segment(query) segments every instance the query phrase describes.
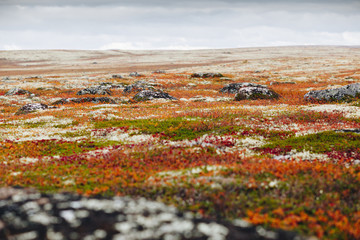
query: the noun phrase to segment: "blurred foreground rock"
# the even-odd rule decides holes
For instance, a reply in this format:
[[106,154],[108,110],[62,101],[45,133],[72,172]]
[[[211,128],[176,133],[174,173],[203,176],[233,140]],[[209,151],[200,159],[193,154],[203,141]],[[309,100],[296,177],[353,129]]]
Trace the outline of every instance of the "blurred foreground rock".
[[138,199],[127,197],[102,198],[86,197],[68,193],[48,194],[43,194],[31,189],[22,189],[10,188],[0,188],[0,239],[40,240],[45,239],[122,239],[126,240],[149,239],[213,239],[219,240],[223,239],[240,240],[298,240],[305,239],[292,232],[277,230],[270,231],[258,226],[253,226],[242,220],[237,220],[232,223],[215,221],[197,217],[190,213],[183,213],[172,207],[159,202],[151,201],[142,198]]

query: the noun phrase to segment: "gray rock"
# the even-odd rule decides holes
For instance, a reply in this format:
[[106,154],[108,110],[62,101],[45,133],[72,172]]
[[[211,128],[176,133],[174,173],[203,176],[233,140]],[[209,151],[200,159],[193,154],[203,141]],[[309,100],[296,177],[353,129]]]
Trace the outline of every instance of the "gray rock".
[[104,82],[102,83],[99,84],[101,85],[97,86],[104,89],[121,88],[122,88],[126,85],[122,83],[120,83]]
[[154,89],[153,85],[155,84],[151,84],[143,80],[141,80],[125,87],[123,91],[125,94],[133,92],[139,92],[143,90],[152,90]]
[[211,78],[222,77],[224,76],[220,73],[194,73],[190,76],[193,78]]
[[103,95],[111,95],[111,91],[105,86],[97,86],[95,87],[91,87],[81,90],[75,94],[78,95],[84,95],[89,94],[96,95],[94,94]]
[[158,99],[163,98],[161,99],[177,100],[177,99],[171,96],[167,93],[164,92],[160,90],[142,90],[133,97],[133,100],[138,101],[145,101],[149,100]]
[[113,76],[112,74],[112,78],[117,78],[122,79],[123,77],[119,74],[114,74]]
[[82,98],[67,98],[61,99],[51,104],[54,105],[60,105],[72,103],[94,103],[98,104],[103,103],[112,104],[116,104],[116,102],[112,99],[108,97],[86,97]]
[[36,75],[38,76],[31,76],[24,78],[27,79],[42,79],[42,76]]
[[167,72],[164,70],[157,70],[152,73],[159,74],[164,74]]
[[172,239],[205,240],[209,239],[238,240],[301,240],[305,239],[293,232],[278,230],[268,230],[260,226],[254,226],[240,219],[230,222],[219,220],[213,220],[200,217],[188,212],[181,212],[172,206],[168,206],[160,202],[152,201],[143,198],[117,197],[110,198],[98,197],[87,197],[69,193],[46,194],[37,192],[36,190],[5,187],[0,189],[0,239],[72,239],[76,240],[83,239],[123,239],[130,240],[153,239]]
[[2,78],[3,81],[7,81],[10,80],[10,77],[6,76]]
[[31,103],[23,106],[15,113],[17,115],[26,114],[39,110],[45,110],[51,108],[55,108],[54,106],[50,106],[40,103]]
[[239,90],[244,87],[266,87],[265,85],[261,85],[253,83],[244,82],[242,83],[232,83],[227,85],[220,90],[221,93],[227,93],[234,94],[238,93]]
[[310,91],[304,95],[304,99],[308,101],[322,101],[326,102],[343,101],[351,101],[355,99],[360,97],[360,83],[356,83],[348,85],[338,88],[332,89],[318,90]]
[[239,101],[244,100],[248,100],[267,99],[276,99],[280,97],[280,95],[276,93],[276,92],[264,86],[260,85],[258,86],[248,86],[240,88],[238,92],[235,96],[235,99],[233,100]]
[[138,77],[143,76],[137,72],[132,72],[128,75],[131,77]]
[[274,81],[276,82],[272,82],[271,81],[270,86],[275,85],[290,84],[296,84],[296,82],[290,82],[288,81],[284,82],[280,82]]
[[7,96],[20,95],[24,95],[26,94],[31,95],[32,93],[26,90],[16,87],[11,89],[6,93],[4,94]]

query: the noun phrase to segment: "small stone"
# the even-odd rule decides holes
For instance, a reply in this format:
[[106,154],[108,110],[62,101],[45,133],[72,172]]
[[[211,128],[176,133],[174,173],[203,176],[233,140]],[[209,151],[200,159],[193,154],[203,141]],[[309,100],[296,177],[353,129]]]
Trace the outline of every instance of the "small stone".
[[123,77],[119,74],[114,74],[113,76],[112,74],[112,78],[117,78],[122,79]]
[[194,73],[190,76],[193,78],[214,78],[218,77],[219,78],[224,76],[220,73]]
[[156,70],[152,73],[159,74],[164,74],[167,72],[163,70]]

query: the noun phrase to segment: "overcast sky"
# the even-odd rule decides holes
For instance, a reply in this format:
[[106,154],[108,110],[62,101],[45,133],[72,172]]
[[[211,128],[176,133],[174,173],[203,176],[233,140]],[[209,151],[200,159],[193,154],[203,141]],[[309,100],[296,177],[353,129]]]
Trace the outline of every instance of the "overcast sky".
[[360,45],[360,0],[206,0],[0,0],[0,50],[33,49],[189,49],[212,48],[226,48],[293,45]]

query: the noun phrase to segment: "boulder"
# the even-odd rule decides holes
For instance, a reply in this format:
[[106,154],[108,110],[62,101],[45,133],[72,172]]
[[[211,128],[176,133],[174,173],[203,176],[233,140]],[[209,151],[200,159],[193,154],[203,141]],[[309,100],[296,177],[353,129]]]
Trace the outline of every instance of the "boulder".
[[123,77],[119,74],[114,74],[113,76],[112,74],[112,78],[117,78],[122,79]]
[[112,99],[108,97],[86,97],[82,98],[67,98],[61,99],[51,104],[54,105],[60,105],[72,103],[94,103],[98,104],[101,103],[116,104],[116,102]]
[[267,99],[276,99],[280,97],[281,96],[274,91],[270,89],[265,86],[255,84],[258,86],[245,86],[239,89],[236,95],[235,96],[235,101],[248,100]]
[[7,96],[20,95],[24,95],[26,94],[31,95],[32,93],[26,90],[16,87],[9,90],[9,91],[4,94]]
[[122,83],[120,83],[104,82],[102,83],[99,84],[101,85],[97,86],[104,89],[121,88],[122,88],[126,85]]
[[224,76],[220,73],[194,73],[190,76],[193,78],[211,78],[222,77]]
[[156,70],[152,73],[157,74],[164,74],[167,72],[164,70]]
[[156,99],[162,99],[177,100],[177,99],[171,96],[167,93],[164,92],[160,90],[142,90],[133,97],[133,100],[138,101],[144,101]]
[[131,77],[141,77],[142,75],[137,72],[132,72],[128,75]]
[[285,82],[280,82],[274,81],[276,82],[272,82],[271,81],[270,86],[275,85],[290,84],[296,84],[296,82],[287,81]]
[[26,114],[39,110],[43,110],[51,108],[55,108],[56,107],[46,105],[41,103],[31,103],[23,106],[15,113],[17,115]]
[[154,89],[153,85],[155,84],[151,84],[143,80],[141,80],[125,87],[123,91],[125,94],[133,92],[139,92],[143,90],[152,90]]
[[265,85],[261,85],[253,83],[244,82],[242,83],[232,83],[227,85],[220,90],[221,93],[227,93],[234,94],[238,93],[239,90],[244,87],[266,87]]
[[348,85],[338,88],[332,89],[318,90],[310,91],[304,95],[304,99],[307,101],[322,101],[326,102],[343,101],[351,101],[355,99],[360,97],[360,83],[356,83]]
[[152,239],[186,239],[193,240],[197,239],[252,240],[303,240],[304,238],[293,232],[281,230],[268,230],[260,226],[254,226],[243,220],[238,219],[231,222],[208,219],[189,212],[182,212],[172,206],[168,206],[160,202],[148,200],[144,198],[118,197],[107,198],[103,197],[87,197],[70,193],[44,194],[31,189],[5,187],[0,189],[0,239],[124,239],[129,240]]
[[95,87],[91,87],[81,90],[75,94],[78,95],[84,95],[89,94],[96,95],[94,94],[103,95],[111,95],[111,91],[105,86],[97,86]]

